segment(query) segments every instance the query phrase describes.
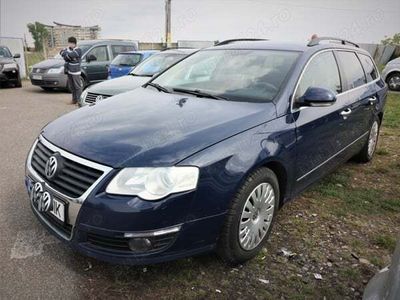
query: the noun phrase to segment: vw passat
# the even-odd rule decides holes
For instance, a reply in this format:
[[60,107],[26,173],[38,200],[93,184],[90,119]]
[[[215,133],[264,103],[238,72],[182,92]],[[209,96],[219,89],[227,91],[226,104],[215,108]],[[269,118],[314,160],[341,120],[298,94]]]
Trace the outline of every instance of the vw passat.
[[306,188],[344,162],[354,157],[363,163],[371,160],[376,147],[387,90],[369,54],[348,41],[319,38],[306,45],[256,41],[228,41],[211,48],[194,53],[157,76],[140,88],[69,113],[47,125],[34,143],[27,160],[26,182],[33,212],[48,230],[80,252],[105,261],[126,264],[156,263],[214,250],[229,263],[240,263],[254,257],[267,240],[279,208]]

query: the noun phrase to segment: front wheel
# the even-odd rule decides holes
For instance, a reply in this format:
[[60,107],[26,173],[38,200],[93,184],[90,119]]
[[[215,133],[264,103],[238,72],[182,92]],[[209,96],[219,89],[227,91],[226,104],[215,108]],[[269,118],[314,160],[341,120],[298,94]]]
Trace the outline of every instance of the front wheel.
[[279,186],[277,177],[269,168],[260,168],[252,173],[246,180],[233,199],[230,210],[228,211],[227,216],[217,247],[217,253],[227,262],[231,264],[238,264],[246,261],[256,256],[267,240],[271,230],[279,204]]
[[377,146],[379,134],[380,124],[379,118],[375,118],[371,126],[368,139],[364,145],[362,149],[357,155],[356,157],[355,157],[358,162],[365,163],[371,161],[375,152]]

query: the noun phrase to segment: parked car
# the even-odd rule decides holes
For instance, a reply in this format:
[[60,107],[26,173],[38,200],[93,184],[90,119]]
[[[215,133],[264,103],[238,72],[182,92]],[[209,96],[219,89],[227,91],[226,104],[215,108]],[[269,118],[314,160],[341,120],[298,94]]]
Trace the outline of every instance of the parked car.
[[26,165],[26,183],[34,213],[49,231],[83,254],[113,263],[130,264],[156,263],[215,250],[228,263],[241,263],[254,257],[264,245],[269,235],[279,208],[312,184],[352,157],[364,162],[371,160],[375,151],[388,90],[368,53],[346,41],[331,43],[320,37],[311,41],[308,45],[265,41],[230,42],[196,52],[166,70],[141,87],[69,113],[45,126],[30,150]]
[[390,89],[396,91],[400,91],[400,57],[393,60],[389,61],[382,72],[382,77],[384,81],[388,84],[389,88]]
[[398,242],[397,246],[392,259],[391,265],[383,269],[378,273],[374,276],[368,284],[364,292],[363,300],[395,300],[399,299],[400,293],[400,242]]
[[80,101],[80,106],[88,105],[121,93],[132,90],[139,87],[145,83],[155,74],[162,71],[183,58],[197,50],[191,49],[175,49],[173,50],[166,50],[153,55],[134,68],[127,76],[123,76],[118,78],[102,82],[89,87],[83,91]]
[[20,71],[19,66],[16,60],[18,58],[20,58],[20,54],[15,54],[14,57],[8,47],[0,45],[0,84],[3,85],[11,83],[16,87],[22,87]]
[[[136,42],[121,40],[85,40],[78,43],[78,47],[82,49],[82,59],[81,68],[82,72],[81,79],[84,87],[90,84],[106,80],[108,76],[108,68],[112,59],[122,52],[137,50]],[[64,61],[58,54],[55,58],[46,60],[34,65],[29,76],[32,84],[39,86],[45,90],[52,90],[56,88],[69,89],[68,84],[67,76],[64,72]]]
[[109,75],[108,79],[112,79],[126,75],[131,71],[133,67],[134,67],[147,58],[156,53],[160,51],[156,50],[145,50],[143,51],[136,51],[124,52],[117,55],[111,63],[109,69]]

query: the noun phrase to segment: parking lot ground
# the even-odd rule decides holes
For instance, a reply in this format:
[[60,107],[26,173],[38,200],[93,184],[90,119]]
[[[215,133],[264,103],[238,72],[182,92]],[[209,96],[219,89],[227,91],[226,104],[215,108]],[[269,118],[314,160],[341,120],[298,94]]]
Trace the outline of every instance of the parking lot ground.
[[0,89],[0,156],[2,160],[0,168],[0,299],[79,298],[167,298],[172,299],[193,297],[201,298],[318,299],[361,299],[363,289],[370,278],[390,261],[390,256],[400,232],[400,94],[390,94],[378,150],[372,163],[361,165],[349,162],[327,178],[281,210],[271,236],[263,251],[257,258],[242,266],[232,267],[226,265],[212,254],[152,266],[114,266],[87,258],[73,252],[55,238],[49,235],[32,214],[23,182],[25,157],[34,139],[45,124],[55,118],[77,108],[69,105],[70,95],[62,92],[46,92],[25,82],[22,89]]

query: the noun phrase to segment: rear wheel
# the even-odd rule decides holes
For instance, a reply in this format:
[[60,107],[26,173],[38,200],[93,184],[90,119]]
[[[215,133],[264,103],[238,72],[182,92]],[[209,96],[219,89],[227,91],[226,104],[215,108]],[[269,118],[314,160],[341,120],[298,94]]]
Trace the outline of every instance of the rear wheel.
[[388,85],[390,90],[399,91],[400,91],[400,73],[398,72],[393,73],[389,74],[386,81]]
[[237,193],[233,200],[229,211],[218,243],[217,250],[218,254],[227,262],[231,264],[236,264],[244,262],[256,256],[267,240],[271,230],[279,204],[279,186],[277,177],[269,168],[260,168],[251,174]]
[[379,118],[375,118],[370,129],[368,139],[362,149],[357,155],[356,157],[355,157],[358,162],[365,163],[371,161],[375,152],[377,146],[379,134],[380,124]]

